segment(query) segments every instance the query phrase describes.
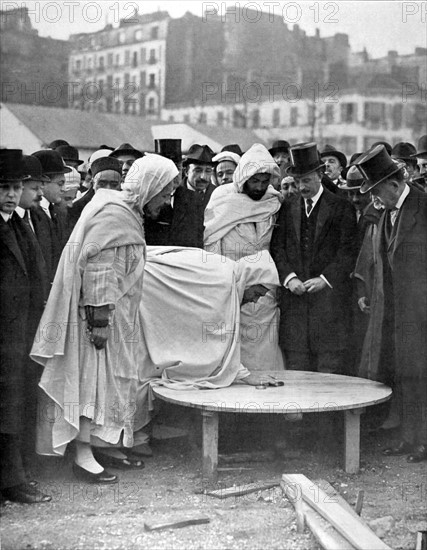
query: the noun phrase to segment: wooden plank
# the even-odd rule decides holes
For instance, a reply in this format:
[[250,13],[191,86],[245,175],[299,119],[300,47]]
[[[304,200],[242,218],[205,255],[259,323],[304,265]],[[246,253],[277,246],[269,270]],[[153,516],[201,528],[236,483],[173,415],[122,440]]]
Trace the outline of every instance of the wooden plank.
[[[322,480],[315,481],[316,485],[325,492],[328,496],[326,503],[333,502],[337,502],[352,515],[359,520],[359,516],[353,508],[337,490],[325,480],[321,479]],[[315,498],[317,494],[313,493]]]
[[211,491],[206,492],[207,495],[217,498],[222,499],[235,496],[241,496],[255,492],[270,489],[279,486],[280,483],[277,481],[269,481],[263,482],[253,483],[237,486]]
[[305,518],[306,523],[316,540],[324,550],[354,550],[354,546],[353,546],[324,519],[314,510],[304,502],[302,504],[302,508]]
[[303,475],[299,474],[283,474],[282,479],[286,484],[291,484],[299,493],[300,497],[323,517],[358,550],[392,550],[383,541],[379,539],[369,527],[358,517],[354,517],[349,511],[345,509],[337,502],[328,502],[328,496],[321,488],[315,489],[315,493],[318,497],[313,498],[313,483]]
[[174,515],[172,516],[163,517],[161,520],[149,520],[144,522],[144,527],[146,531],[156,531],[168,529],[181,528],[193,525],[197,525],[210,523],[210,518],[206,516],[201,516],[199,515],[190,517],[188,516],[181,516]]

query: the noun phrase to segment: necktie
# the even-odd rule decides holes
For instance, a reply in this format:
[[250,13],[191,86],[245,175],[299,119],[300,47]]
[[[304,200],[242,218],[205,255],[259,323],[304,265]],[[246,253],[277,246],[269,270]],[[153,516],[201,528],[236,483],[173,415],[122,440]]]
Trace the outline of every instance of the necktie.
[[306,210],[307,218],[311,212],[311,211],[313,207],[313,200],[311,198],[307,198],[309,199],[306,199]]

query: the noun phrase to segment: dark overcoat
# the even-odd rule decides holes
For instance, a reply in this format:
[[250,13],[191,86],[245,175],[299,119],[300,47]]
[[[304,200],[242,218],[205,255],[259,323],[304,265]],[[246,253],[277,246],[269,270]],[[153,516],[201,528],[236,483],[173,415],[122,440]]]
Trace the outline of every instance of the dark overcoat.
[[[33,373],[28,373],[29,361],[28,355],[47,295],[47,284],[44,261],[33,233],[15,213],[14,215],[15,231],[0,216],[0,390],[1,394],[0,407],[0,424],[2,433],[17,433],[22,432],[28,379],[33,379]],[[15,232],[19,231],[19,245]]]
[[296,296],[282,286],[280,302],[281,311],[280,334],[280,343],[284,350],[316,353],[347,349],[351,318],[351,304],[352,286],[350,275],[354,267],[356,256],[356,218],[354,210],[348,202],[324,189],[320,199],[315,208],[318,208],[314,239],[308,264],[304,268],[300,241],[301,237],[302,199],[289,202],[285,201],[280,210],[277,225],[274,229],[271,244],[271,254],[276,264],[282,285],[289,274],[294,272],[303,282],[308,279],[324,275],[332,287],[313,294],[306,293],[301,296]]
[[[422,379],[425,385],[427,376],[427,194],[411,189],[403,204],[396,222],[394,236],[388,244],[385,238],[385,224],[388,213],[384,211],[378,226],[378,231],[374,240],[374,273],[373,294],[371,305],[370,321],[365,339],[359,375],[373,379],[383,379],[381,372],[386,366],[379,364],[384,355],[379,353],[384,347],[384,326],[388,311],[393,313],[389,331],[393,332],[395,381],[402,377]],[[387,284],[386,271],[391,279],[391,288]]]
[[204,224],[204,212],[212,193],[216,187],[210,183],[203,194],[193,191],[187,188],[186,179],[181,186],[177,188],[174,195],[173,212],[169,239],[170,245],[177,246],[183,246],[203,248]]

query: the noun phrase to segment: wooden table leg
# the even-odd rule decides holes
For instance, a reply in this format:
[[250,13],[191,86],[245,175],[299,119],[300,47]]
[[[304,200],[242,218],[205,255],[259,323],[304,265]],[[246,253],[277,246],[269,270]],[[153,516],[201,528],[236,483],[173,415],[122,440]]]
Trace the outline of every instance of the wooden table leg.
[[345,471],[348,473],[358,473],[360,464],[360,415],[365,411],[364,407],[359,409],[345,410]]
[[202,416],[203,428],[203,477],[207,478],[209,482],[214,483],[217,481],[218,471],[217,473],[218,457],[218,412],[208,411],[201,411]]

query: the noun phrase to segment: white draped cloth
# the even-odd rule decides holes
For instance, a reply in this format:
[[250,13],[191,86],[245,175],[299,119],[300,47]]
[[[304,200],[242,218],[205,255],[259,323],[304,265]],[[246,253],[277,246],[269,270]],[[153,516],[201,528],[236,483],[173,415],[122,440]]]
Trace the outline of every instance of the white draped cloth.
[[[272,179],[279,177],[280,171],[275,161],[263,145],[255,144],[243,155],[233,176],[233,182],[219,187],[213,193],[205,212],[204,248],[208,252],[219,254],[238,261],[257,263],[260,256],[268,254],[272,234],[276,218],[281,205],[281,194],[270,184],[264,196],[258,201],[251,199],[244,191],[244,184],[254,175],[260,173],[269,173]],[[283,370],[283,359],[278,343],[279,318],[280,314],[276,297],[277,283],[269,291],[255,303],[246,303],[241,310],[241,352],[243,364],[250,370]],[[275,266],[271,256],[268,262]],[[259,280],[253,284],[261,284]]]

